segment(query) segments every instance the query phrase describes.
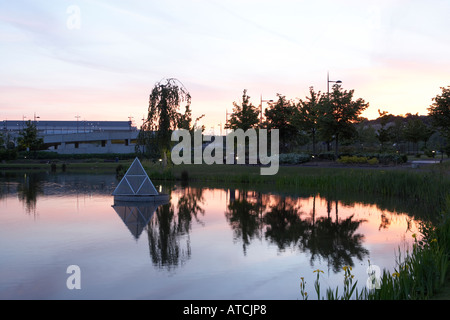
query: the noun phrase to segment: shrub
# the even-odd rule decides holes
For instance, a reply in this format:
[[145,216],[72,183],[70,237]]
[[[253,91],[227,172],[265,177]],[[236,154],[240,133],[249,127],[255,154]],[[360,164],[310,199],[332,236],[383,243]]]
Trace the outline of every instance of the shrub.
[[336,160],[336,157],[334,152],[323,152],[318,155],[318,158],[322,160],[332,160],[332,161]]
[[370,159],[374,158],[378,159],[379,163],[384,164],[396,163],[397,164],[406,163],[407,161],[407,157],[405,154],[393,153],[358,153],[360,154],[356,154],[356,156],[363,157]]
[[7,160],[16,160],[18,156],[17,150],[15,149],[0,149],[0,161]]
[[368,160],[366,157],[350,156],[343,156],[336,160],[340,163],[347,164],[363,164],[368,162]]
[[299,164],[304,163],[310,161],[310,155],[304,154],[290,153],[288,154],[280,154],[279,157],[280,164]]

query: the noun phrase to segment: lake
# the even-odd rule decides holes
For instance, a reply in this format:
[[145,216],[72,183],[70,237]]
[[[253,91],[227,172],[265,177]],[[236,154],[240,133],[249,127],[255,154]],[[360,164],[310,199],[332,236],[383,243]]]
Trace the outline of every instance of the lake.
[[[408,205],[397,205],[396,199],[364,200],[329,198],[322,195],[301,195],[297,192],[256,190],[251,187],[230,189],[218,186],[182,185],[160,185],[154,181],[156,189],[171,194],[170,202],[158,206],[115,203],[111,194],[119,181],[112,175],[49,173],[2,173],[0,179],[0,299],[215,299],[300,300],[300,276],[305,278],[310,299],[315,299],[316,295],[313,287],[317,269],[323,270],[321,277],[322,290],[342,285],[344,272],[342,267],[350,265],[360,288],[364,287],[368,278],[367,269],[370,264],[393,271],[399,251],[409,247],[418,228],[417,212],[411,213]],[[77,266],[80,289],[69,289],[68,280],[73,275],[68,266]]]

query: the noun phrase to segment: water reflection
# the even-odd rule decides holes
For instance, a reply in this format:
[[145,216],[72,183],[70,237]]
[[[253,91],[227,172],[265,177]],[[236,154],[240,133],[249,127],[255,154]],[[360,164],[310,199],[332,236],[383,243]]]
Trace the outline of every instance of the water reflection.
[[138,240],[141,234],[145,227],[149,224],[152,217],[155,212],[159,206],[163,205],[167,202],[156,203],[130,202],[121,202],[119,201],[114,203],[113,207],[116,212],[122,220],[135,239]]
[[[144,259],[141,277],[150,279],[147,283],[162,282],[161,287],[166,288],[160,277],[179,275],[178,282],[195,274],[196,279],[202,279],[204,273],[214,274],[209,278],[205,276],[205,282],[217,281],[216,286],[231,287],[228,283],[219,283],[222,275],[240,274],[244,280],[235,280],[234,286],[252,277],[255,285],[273,280],[264,277],[265,270],[279,270],[281,264],[282,273],[295,272],[298,278],[300,268],[318,267],[327,264],[334,273],[338,273],[344,265],[354,266],[372,256],[375,247],[392,261],[401,236],[413,230],[418,219],[413,215],[406,216],[411,203],[384,199],[358,200],[353,194],[351,199],[313,194],[286,193],[236,189],[187,186],[163,186],[164,192],[171,195],[171,200],[164,204],[148,205],[124,203],[114,203],[111,194],[118,182],[114,176],[106,175],[34,174],[0,175],[0,199],[2,204],[9,205],[3,199],[11,196],[18,200],[20,212],[38,212],[42,223],[31,225],[32,231],[48,227],[41,237],[42,247],[49,248],[67,245],[66,252],[71,252],[74,246],[84,246],[94,251],[97,245],[101,243],[102,250],[95,251],[101,261],[103,256],[119,264],[126,260],[138,264]],[[62,209],[52,212],[53,207],[66,204],[75,214],[65,214]],[[88,201],[75,210],[73,206],[79,195],[83,195]],[[17,232],[4,232],[3,241],[18,242],[12,240]],[[9,222],[17,218],[10,215],[0,226],[7,230]],[[286,260],[281,263],[275,262],[280,256],[289,260],[284,268]],[[74,238],[63,238],[66,229]],[[388,237],[392,246],[386,249],[385,242]],[[80,263],[90,260],[80,254]],[[105,247],[109,252],[108,256],[102,251]],[[252,273],[255,268],[261,268],[258,272]],[[33,238],[28,246],[36,242]],[[27,239],[28,233],[20,239]],[[29,250],[25,245],[21,250]],[[286,283],[293,282],[286,278]],[[106,238],[115,240],[107,242]]]
[[44,195],[42,184],[42,177],[38,175],[34,174],[23,174],[23,180],[18,184],[17,188],[18,198],[25,203],[26,211],[28,213],[36,213],[36,205],[38,196]]
[[182,194],[176,203],[171,203],[159,206],[153,219],[149,223],[147,228],[150,256],[153,264],[158,267],[172,270],[176,267],[183,265],[191,256],[192,250],[189,237],[189,233],[192,227],[193,220],[202,225],[203,223],[198,215],[205,215],[205,209],[202,207],[204,203],[203,190],[199,189],[186,187],[182,189]]
[[252,192],[239,192],[236,197],[234,189],[225,213],[227,220],[234,231],[234,238],[242,240],[244,255],[252,239],[260,239],[264,236],[267,241],[277,245],[278,249],[282,251],[289,247],[296,248],[302,252],[310,252],[310,261],[312,266],[316,259],[325,259],[335,272],[339,271],[344,265],[354,266],[354,258],[361,261],[370,253],[363,247],[364,235],[356,232],[365,219],[355,219],[353,215],[344,219],[340,219],[338,213],[339,203],[335,200],[335,220],[330,216],[332,206],[331,201],[327,200],[327,210],[328,216],[316,219],[315,204],[316,196],[313,197],[313,205],[310,217],[303,211],[298,198],[284,197]]

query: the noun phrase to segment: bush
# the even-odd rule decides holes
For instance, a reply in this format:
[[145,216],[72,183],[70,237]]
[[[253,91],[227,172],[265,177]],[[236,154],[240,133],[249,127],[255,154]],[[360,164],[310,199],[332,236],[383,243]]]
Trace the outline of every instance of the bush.
[[348,164],[362,164],[367,163],[368,159],[366,157],[350,156],[342,156],[337,160],[339,163]]
[[333,161],[336,160],[336,157],[334,152],[323,152],[318,155],[318,158],[322,160],[329,160]]
[[279,157],[280,164],[299,164],[304,163],[310,161],[310,155],[304,154],[290,153],[288,154],[280,154]]
[[397,164],[406,163],[407,161],[407,157],[405,154],[393,153],[361,153],[355,155],[361,157],[367,157],[365,158],[370,159],[374,158],[378,159],[379,163],[384,164],[388,164],[393,163]]
[[0,161],[7,160],[16,160],[18,156],[17,150],[15,149],[0,149]]

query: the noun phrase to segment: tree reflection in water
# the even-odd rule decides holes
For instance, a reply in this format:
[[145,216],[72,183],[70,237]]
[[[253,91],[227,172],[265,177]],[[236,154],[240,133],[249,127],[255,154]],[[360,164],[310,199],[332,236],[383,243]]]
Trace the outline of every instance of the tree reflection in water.
[[36,214],[37,197],[44,194],[42,185],[43,183],[41,175],[37,174],[29,174],[25,173],[23,176],[23,180],[18,184],[17,188],[18,198],[25,203],[26,211],[27,213],[31,213]]
[[234,239],[237,240],[241,238],[244,252],[246,255],[246,249],[253,238],[261,238],[262,219],[261,214],[264,208],[260,195],[255,197],[256,193],[238,192],[238,199],[235,198],[235,190],[231,190],[231,198],[232,200],[228,206],[225,215],[234,233]]
[[301,251],[309,251],[311,255],[310,261],[312,265],[317,258],[326,259],[336,273],[345,265],[353,266],[353,257],[361,260],[370,253],[362,245],[364,236],[355,232],[365,220],[355,220],[353,215],[345,219],[339,219],[338,212],[338,202],[335,201],[336,216],[334,220],[330,217],[332,204],[329,200],[327,204],[328,216],[316,219],[315,204],[315,196],[313,200],[313,207],[310,218],[302,211],[297,199],[278,196],[270,196],[245,192],[239,192],[238,196],[231,199],[225,215],[235,234],[235,240],[241,238],[245,255],[251,239],[260,238],[264,235],[267,240],[277,245],[280,251],[290,247],[295,247]]
[[175,212],[175,206],[171,203],[158,207],[154,216],[151,220],[147,228],[150,255],[154,265],[160,268],[164,268],[170,270],[182,265],[191,257],[191,248],[189,236],[189,232],[192,226],[193,219],[200,223],[202,221],[198,218],[199,213],[203,215],[205,211],[202,207],[204,201],[203,196],[203,190],[186,187],[183,194],[178,201],[177,206],[177,215]]

